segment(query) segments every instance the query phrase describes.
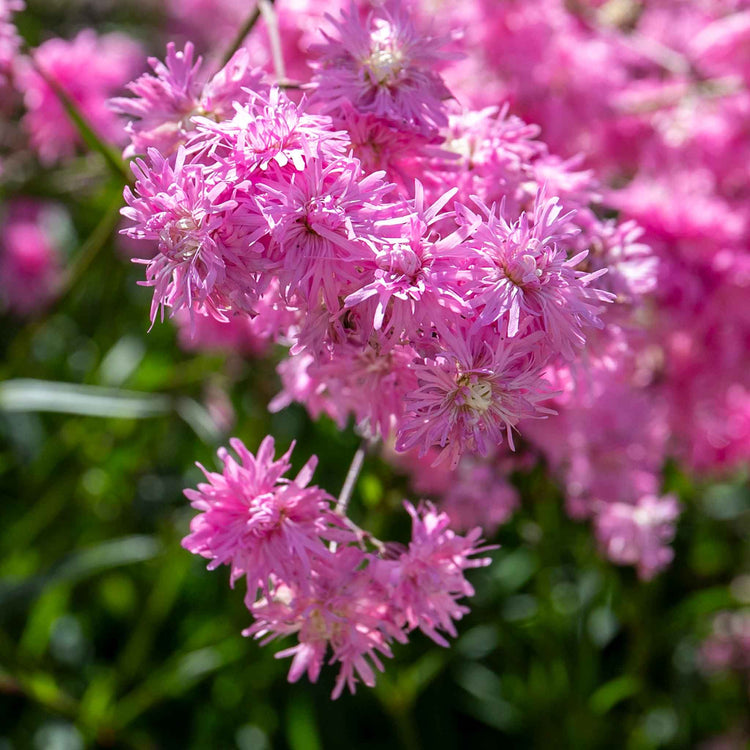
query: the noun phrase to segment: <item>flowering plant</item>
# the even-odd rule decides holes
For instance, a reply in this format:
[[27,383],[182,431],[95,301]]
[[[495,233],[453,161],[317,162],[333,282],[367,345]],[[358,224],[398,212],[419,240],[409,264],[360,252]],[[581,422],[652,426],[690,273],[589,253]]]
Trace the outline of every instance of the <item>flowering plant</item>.
[[[479,576],[492,577],[502,526],[548,494],[574,519],[588,522],[598,554],[649,582],[671,566],[680,516],[692,502],[685,483],[743,471],[750,444],[748,261],[747,176],[740,166],[748,147],[747,10],[741,2],[700,3],[677,19],[680,3],[537,0],[433,9],[423,2],[259,2],[246,20],[225,0],[220,12],[199,0],[164,5],[174,39],[159,56],[143,59],[142,46],[125,34],[76,29],[67,36],[28,44],[13,25],[24,3],[0,0],[0,221],[0,304],[11,320],[53,314],[72,297],[121,215],[120,250],[134,260],[150,297],[151,340],[164,341],[173,322],[180,346],[204,362],[201,404],[180,394],[137,403],[140,415],[174,411],[214,448],[220,446],[219,465],[179,480],[194,513],[181,545],[243,587],[247,635],[264,644],[291,637],[276,656],[292,658],[287,678],[319,680],[324,664],[336,665],[332,697],[375,683],[384,659],[419,630],[441,647],[457,636]],[[276,429],[302,412],[360,441],[338,498],[312,483],[318,455],[320,484],[333,485],[322,444],[310,448],[294,430]],[[258,371],[258,399],[273,428],[238,427],[226,387],[240,367]],[[69,265],[64,262],[86,201],[99,208],[95,185],[124,189],[124,203],[107,213]],[[412,529],[402,537],[359,503],[364,463],[391,477],[369,500]],[[702,661],[706,672],[742,662],[742,637],[725,646],[726,628],[718,626]],[[121,386],[117,352],[84,382]],[[77,174],[80,196],[66,204],[53,185],[36,191],[35,179],[68,181]],[[523,521],[523,539],[540,541],[550,528]],[[294,473],[292,469],[295,436],[307,462]]]

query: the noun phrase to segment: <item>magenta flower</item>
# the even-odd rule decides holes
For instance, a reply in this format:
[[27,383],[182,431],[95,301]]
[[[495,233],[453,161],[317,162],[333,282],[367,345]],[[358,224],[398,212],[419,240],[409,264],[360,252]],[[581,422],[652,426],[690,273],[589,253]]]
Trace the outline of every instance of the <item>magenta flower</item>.
[[5,206],[7,213],[0,226],[0,303],[18,315],[28,315],[41,311],[55,296],[62,278],[61,240],[69,229],[69,220],[66,212],[60,207],[16,199]]
[[454,528],[467,530],[479,525],[487,534],[492,535],[499,527],[507,522],[520,504],[518,490],[505,478],[508,471],[507,461],[503,462],[500,456],[491,454],[488,458],[479,460],[467,454],[462,458],[451,481],[447,482],[447,486],[439,504],[440,509],[449,515],[451,524]]
[[417,387],[417,380],[411,365],[417,355],[411,346],[382,344],[364,345],[355,337],[351,340],[332,345],[327,356],[310,363],[306,371],[309,378],[318,387],[297,395],[295,399],[306,405],[314,417],[319,399],[324,400],[326,413],[339,423],[345,424],[347,414],[353,414],[359,430],[364,434],[389,438],[402,414],[406,396]]
[[12,14],[23,10],[25,6],[24,0],[0,0],[0,93],[7,95],[5,90],[9,83],[14,61],[18,53],[21,41],[15,25],[12,20]]
[[[393,217],[384,216],[382,222],[384,228],[390,225],[400,228],[398,237],[386,237],[374,249],[374,254],[363,266],[365,284],[345,298],[345,307],[356,309],[372,326],[373,330],[396,340],[403,336],[412,341],[417,339],[420,329],[428,330],[434,325],[445,328],[452,317],[468,313],[469,309],[459,291],[460,278],[469,274],[462,272],[462,263],[470,255],[461,245],[475,230],[480,220],[468,221],[457,227],[452,212],[441,212],[456,192],[448,190],[430,205],[425,205],[424,187],[417,181],[415,185],[415,199],[400,208],[394,206]],[[445,227],[454,230],[442,236],[435,227]]]
[[326,113],[337,113],[350,104],[357,112],[374,114],[384,119],[409,128],[422,135],[434,135],[437,129],[448,123],[442,102],[452,96],[435,70],[436,63],[453,55],[439,51],[444,40],[419,34],[406,10],[393,1],[371,11],[363,23],[353,3],[347,13],[342,11],[340,20],[326,16],[335,28],[336,37],[325,35],[327,43],[315,46],[311,51],[319,57],[315,64],[316,74],[313,81],[317,88],[313,100]]
[[267,95],[258,94],[250,103],[235,107],[233,118],[219,122],[206,117],[195,117],[197,132],[188,147],[190,152],[199,154],[214,162],[214,168],[222,177],[235,183],[260,177],[256,172],[265,172],[274,167],[303,171],[307,160],[320,156],[330,159],[343,155],[347,144],[346,133],[334,130],[329,117],[311,115],[304,112],[277,87],[272,87]]
[[464,537],[456,534],[448,528],[450,520],[446,513],[438,513],[431,503],[422,504],[417,510],[411,503],[405,502],[404,506],[412,518],[412,536],[408,549],[395,560],[378,560],[375,564],[377,578],[389,587],[391,603],[408,630],[419,629],[441,646],[449,646],[439,629],[454,637],[458,635],[453,622],[460,619],[470,610],[457,602],[461,598],[474,595],[474,590],[464,576],[465,569],[487,566],[492,560],[487,557],[477,558],[472,556],[491,550],[495,547],[481,547],[481,528],[475,528]]
[[178,327],[178,340],[181,347],[187,350],[222,351],[259,357],[267,353],[272,343],[284,334],[297,319],[297,313],[282,302],[277,283],[272,283],[269,287],[253,305],[253,314],[237,312],[227,321],[218,320],[216,317],[204,315],[192,315],[188,309],[180,309],[174,316],[174,320]]
[[277,262],[281,287],[288,298],[298,297],[308,305],[314,306],[321,294],[330,312],[337,311],[339,298],[356,283],[359,276],[357,268],[369,257],[376,242],[374,221],[391,186],[383,181],[383,172],[364,174],[357,159],[339,158],[327,164],[318,158],[308,159],[304,170],[282,175],[278,180],[258,182],[259,201],[270,228],[270,257]]
[[116,98],[110,102],[115,110],[137,119],[129,123],[127,130],[132,141],[125,152],[126,157],[146,153],[149,148],[155,148],[168,156],[185,137],[190,117],[197,110],[201,87],[197,76],[203,59],[193,60],[193,45],[188,42],[183,50],[177,50],[174,43],[168,43],[165,63],[153,57],[147,60],[155,75],[146,73],[128,85],[127,90],[136,96]]
[[282,477],[290,468],[289,460],[293,446],[279,459],[274,460],[274,439],[266,436],[254,457],[238,438],[229,442],[241,461],[236,461],[225,448],[219,449],[219,457],[224,465],[221,473],[210,472],[199,465],[209,483],[199,484],[197,490],[187,489],[184,493],[199,514],[191,521],[191,533],[181,542],[185,548],[210,560],[209,570],[224,564],[231,566],[231,583],[244,575],[247,580],[249,602],[253,600],[258,589],[267,593],[271,581],[278,578],[303,588],[307,586],[314,561],[329,557],[330,553],[320,536],[326,536],[333,517],[330,511],[331,497],[317,487],[308,487],[317,462],[312,456],[293,481]]
[[126,87],[135,96],[115,98],[111,103],[114,109],[135,119],[126,128],[132,141],[125,151],[125,157],[146,153],[149,148],[157,148],[165,157],[173,154],[195,128],[194,117],[205,116],[221,121],[233,117],[234,103],[239,100],[248,101],[256,90],[267,95],[268,86],[263,83],[263,73],[250,65],[247,49],[240,49],[225,66],[204,85],[200,73],[202,58],[194,59],[194,46],[188,42],[182,50],[177,50],[173,42],[167,45],[167,55],[164,63],[155,58],[148,59],[154,74],[146,73]]
[[513,210],[517,209],[522,194],[533,177],[533,163],[546,152],[545,143],[536,139],[540,130],[537,125],[531,125],[510,114],[508,105],[501,108],[489,107],[478,111],[466,110],[450,115],[448,127],[445,132],[445,143],[441,146],[446,153],[440,164],[443,174],[434,176],[442,184],[447,177],[459,187],[457,199],[465,203],[474,195],[489,205],[504,198],[507,206]]

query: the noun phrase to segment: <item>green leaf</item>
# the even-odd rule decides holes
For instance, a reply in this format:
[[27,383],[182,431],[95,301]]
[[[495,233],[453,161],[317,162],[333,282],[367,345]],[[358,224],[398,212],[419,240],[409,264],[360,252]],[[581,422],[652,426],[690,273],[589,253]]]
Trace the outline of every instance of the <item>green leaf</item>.
[[171,400],[166,396],[142,393],[95,386],[82,385],[61,382],[29,379],[15,379],[0,383],[0,409],[9,412],[53,412],[102,417],[127,418],[144,418],[166,413],[171,410]]
[[604,684],[591,695],[589,702],[592,711],[597,714],[602,715],[606,714],[618,703],[638,693],[641,688],[640,680],[636,677],[632,675],[623,675]]

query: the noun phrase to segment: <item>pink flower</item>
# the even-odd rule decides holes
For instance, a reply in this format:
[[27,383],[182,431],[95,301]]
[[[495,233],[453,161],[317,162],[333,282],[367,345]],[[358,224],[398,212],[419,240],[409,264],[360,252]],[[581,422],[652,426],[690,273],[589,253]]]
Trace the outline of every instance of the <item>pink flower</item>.
[[356,268],[372,255],[373,245],[377,242],[375,222],[384,197],[392,187],[382,180],[383,172],[365,174],[356,159],[338,158],[327,164],[319,158],[307,159],[304,169],[271,181],[272,174],[257,184],[261,195],[259,201],[270,228],[270,258],[278,263],[278,273],[282,289],[288,298],[297,298],[306,305],[314,305],[321,295],[329,311],[336,312],[339,300],[356,282],[359,275]]
[[[583,325],[602,326],[598,314],[601,302],[614,299],[609,293],[586,287],[607,271],[602,269],[590,274],[573,270],[587,255],[586,250],[569,259],[560,242],[571,236],[570,223],[573,213],[563,214],[557,198],[546,199],[540,190],[532,217],[523,212],[517,221],[510,222],[503,216],[504,206],[500,206],[499,213],[476,201],[485,218],[471,238],[478,254],[477,270],[478,274],[471,303],[478,313],[477,321],[479,325],[495,324],[510,337],[515,337],[521,331],[539,328],[547,334],[553,348],[571,360],[586,341],[582,331]],[[463,212],[469,220],[475,216],[467,209]]]
[[0,0],[0,91],[5,97],[14,61],[18,53],[21,41],[16,28],[12,20],[12,14],[23,10],[25,6],[24,0]]
[[353,694],[358,679],[371,688],[376,683],[373,668],[383,671],[381,656],[392,657],[390,642],[394,639],[405,643],[406,638],[393,619],[392,603],[387,589],[373,580],[369,566],[363,569],[367,556],[355,547],[343,547],[338,549],[329,567],[312,571],[307,589],[303,591],[282,584],[269,596],[249,607],[257,621],[242,633],[261,639],[264,644],[280,636],[296,633],[299,644],[275,654],[277,658],[294,656],[288,680],[295,683],[305,672],[313,683],[317,681],[322,665],[330,651],[329,664],[340,663],[340,669],[332,695],[336,700],[346,685]]
[[438,513],[431,503],[422,504],[418,509],[406,501],[404,506],[412,518],[412,535],[408,549],[395,560],[379,560],[375,562],[376,577],[389,587],[389,600],[409,631],[418,628],[438,644],[447,647],[448,643],[439,630],[443,631],[454,637],[458,634],[453,623],[470,610],[457,602],[460,598],[474,595],[474,590],[464,576],[465,569],[488,566],[492,559],[472,557],[495,548],[481,546],[481,528],[476,528],[463,538],[448,528],[449,518],[446,513]]
[[[383,212],[382,226],[394,225],[401,229],[396,237],[385,237],[374,249],[372,257],[362,264],[364,285],[346,297],[344,307],[356,309],[372,326],[373,330],[396,340],[403,336],[416,340],[420,330],[427,330],[434,325],[446,328],[451,317],[467,313],[468,309],[458,289],[462,271],[462,261],[468,252],[461,245],[475,230],[480,221],[468,221],[459,226],[451,222],[452,212],[441,212],[455,193],[455,189],[448,191],[427,206],[423,186],[417,181],[414,186],[415,198],[402,206],[394,206],[390,214]],[[444,225],[448,228],[444,235],[436,230]]]
[[186,489],[185,494],[199,514],[191,521],[191,533],[181,542],[185,548],[210,560],[209,570],[224,564],[231,565],[231,583],[243,576],[247,578],[249,602],[253,600],[258,589],[268,593],[272,577],[303,588],[309,584],[308,577],[315,561],[331,556],[321,537],[328,534],[328,527],[333,518],[330,508],[332,498],[317,487],[307,487],[318,460],[312,456],[293,481],[282,477],[290,468],[289,460],[293,446],[278,460],[274,460],[274,439],[268,436],[262,442],[256,456],[249,452],[239,439],[231,439],[230,443],[240,460],[239,464],[223,447],[218,452],[224,466],[221,473],[209,472],[199,465],[208,480],[196,490]]
[[679,504],[674,496],[667,495],[662,497],[644,496],[633,505],[619,502],[603,504],[595,520],[595,531],[602,548],[611,560],[620,565],[636,565],[641,578],[647,581],[671,562],[674,552],[668,545],[675,533],[674,523],[680,513]]
[[445,173],[439,184],[447,178],[456,183],[459,189],[457,200],[466,203],[475,195],[489,205],[504,198],[512,211],[519,205],[520,194],[525,192],[527,183],[534,178],[532,165],[546,150],[545,144],[537,138],[540,131],[538,126],[526,123],[516,116],[509,114],[509,107],[506,103],[502,108],[490,107],[478,111],[464,110],[451,114],[442,147],[453,159],[444,159],[441,166]]
[[108,101],[133,75],[141,65],[141,50],[136,42],[121,34],[98,36],[89,29],[81,31],[71,42],[54,37],[38,47],[33,54],[33,62],[27,61],[19,70],[18,85],[23,94],[27,111],[23,123],[40,158],[47,165],[73,154],[80,141],[77,131],[56,94],[43,76],[50,78],[66,93],[77,106],[98,137],[114,143],[122,143],[125,134],[121,120],[108,108]]
[[502,461],[500,456],[492,455],[486,459],[478,460],[474,457],[467,455],[462,458],[439,503],[440,509],[448,514],[453,527],[466,530],[479,526],[490,536],[500,527],[507,522],[519,505],[519,492],[503,475],[509,470],[508,461]]
[[405,451],[419,444],[422,455],[432,446],[442,449],[435,463],[446,461],[454,469],[462,453],[470,451],[483,455],[502,442],[504,432],[509,444],[513,448],[512,430],[522,419],[543,417],[556,412],[537,404],[551,395],[542,379],[539,365],[529,337],[520,343],[497,336],[493,341],[476,334],[463,342],[457,337],[449,342],[447,351],[413,365],[420,386],[407,396],[405,414],[398,431],[397,450]]
[[173,318],[178,327],[178,338],[180,346],[186,350],[221,351],[258,357],[267,353],[272,343],[285,332],[297,319],[296,313],[285,305],[280,296],[277,283],[272,283],[253,306],[253,313],[236,313],[226,322],[207,315],[191,315],[187,309],[180,309]]
[[343,155],[347,144],[346,133],[334,130],[330,117],[310,115],[293,102],[277,87],[272,87],[267,95],[257,94],[251,101],[235,107],[235,113],[231,119],[218,122],[206,117],[195,117],[196,133],[189,145],[189,152],[204,156],[214,164],[214,168],[222,178],[235,182],[257,179],[270,169],[280,168],[288,171],[303,171],[307,160],[316,157],[335,158]]
[[125,198],[130,207],[122,210],[123,215],[136,224],[125,232],[134,239],[159,241],[159,252],[153,258],[135,261],[147,265],[147,280],[141,284],[154,287],[151,315],[152,324],[160,308],[163,316],[164,307],[208,314],[222,321],[228,321],[227,313],[233,309],[250,312],[258,294],[256,281],[252,274],[259,266],[245,250],[268,231],[264,221],[232,197],[233,189],[224,182],[208,183],[202,165],[185,163],[186,153],[181,146],[173,166],[155,148],[149,151],[150,165],[137,158],[132,166],[136,179],[135,194],[126,186]]
[[195,126],[193,118],[197,116],[208,116],[220,121],[231,118],[234,113],[234,102],[249,100],[256,91],[267,94],[269,89],[263,81],[263,72],[251,67],[247,49],[240,49],[225,66],[204,85],[200,73],[202,59],[193,60],[194,48],[188,41],[183,50],[177,50],[173,43],[167,44],[167,55],[164,63],[155,58],[148,58],[154,74],[146,73],[126,87],[135,96],[116,98],[111,102],[115,110],[135,118],[126,128],[132,141],[125,151],[125,157],[146,153],[149,148],[156,148],[165,156],[171,155],[186,139]]
[[336,37],[324,34],[328,43],[314,46],[310,51],[319,58],[315,64],[316,74],[313,81],[317,87],[313,101],[327,113],[335,113],[350,105],[359,112],[373,114],[424,135],[434,135],[437,129],[447,124],[443,101],[452,96],[435,70],[436,63],[453,55],[440,51],[443,40],[419,34],[406,10],[397,3],[389,2],[371,12],[362,23],[353,3],[347,13],[342,11],[340,20],[326,16],[335,28]]
[[309,364],[307,374],[319,387],[311,394],[299,394],[299,400],[306,405],[311,414],[315,415],[318,396],[324,400],[326,413],[341,424],[345,423],[347,414],[353,414],[359,430],[365,434],[387,438],[391,435],[402,413],[405,398],[417,385],[415,374],[410,366],[415,357],[415,350],[409,346],[380,344],[364,345],[356,336],[352,340],[331,345],[329,355]]

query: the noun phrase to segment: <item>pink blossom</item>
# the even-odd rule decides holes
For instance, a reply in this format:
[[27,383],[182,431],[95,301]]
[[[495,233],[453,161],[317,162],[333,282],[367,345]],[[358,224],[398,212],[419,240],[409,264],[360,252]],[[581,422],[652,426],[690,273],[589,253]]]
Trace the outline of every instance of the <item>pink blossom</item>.
[[347,142],[345,133],[333,130],[331,118],[307,114],[277,87],[272,87],[267,95],[258,94],[250,102],[236,107],[232,118],[220,122],[204,117],[195,117],[197,133],[189,145],[189,150],[213,161],[214,167],[222,178],[237,182],[249,179],[256,179],[271,168],[303,171],[307,160],[316,157],[335,158],[343,155]]
[[441,451],[436,464],[446,460],[453,469],[464,451],[475,451],[482,455],[501,443],[505,432],[509,445],[513,447],[512,429],[523,419],[544,417],[555,412],[538,404],[551,395],[542,378],[534,349],[527,342],[520,343],[497,336],[493,342],[474,334],[467,342],[451,341],[446,351],[414,365],[419,387],[407,397],[405,415],[398,432],[397,449],[402,452],[419,444],[422,455],[431,447],[439,447]]
[[327,357],[310,362],[307,371],[308,378],[318,385],[310,404],[306,394],[298,394],[297,400],[306,405],[311,414],[316,415],[316,406],[319,397],[325,401],[325,413],[340,424],[344,423],[346,415],[353,414],[359,430],[365,435],[386,437],[392,434],[402,415],[405,397],[417,387],[417,381],[411,365],[416,356],[413,348],[406,345],[392,345],[385,343],[372,346],[364,345],[355,337],[348,341],[333,345]]
[[526,183],[534,179],[532,168],[534,161],[545,152],[545,144],[537,139],[540,129],[509,113],[509,107],[506,103],[502,108],[488,107],[478,111],[466,110],[451,113],[442,148],[456,157],[440,165],[450,180],[455,181],[459,189],[457,199],[466,204],[474,194],[489,205],[504,198],[510,210],[515,210],[520,205],[521,195],[526,189]]
[[503,476],[503,469],[507,469],[508,462],[501,462],[499,456],[478,460],[472,456],[464,456],[458,464],[455,476],[448,486],[439,502],[439,508],[448,515],[454,528],[466,530],[480,526],[486,534],[491,535],[502,525],[508,521],[520,504],[518,490]]
[[328,664],[340,663],[340,669],[332,695],[334,699],[339,697],[345,686],[354,694],[358,679],[371,688],[376,683],[373,668],[383,671],[381,656],[392,657],[390,644],[394,639],[405,643],[406,638],[393,619],[393,612],[388,590],[373,579],[369,567],[362,569],[366,556],[353,546],[337,549],[332,565],[323,571],[315,570],[311,576],[309,588],[301,592],[282,585],[272,595],[257,602],[249,608],[257,621],[244,631],[244,635],[252,635],[266,643],[281,635],[296,634],[299,642],[296,646],[277,652],[277,658],[293,656],[288,681],[295,682],[306,672],[310,681],[317,681],[322,666],[329,652]]
[[455,622],[470,610],[457,602],[463,597],[474,595],[474,590],[463,574],[466,569],[489,565],[491,561],[488,557],[473,557],[494,548],[481,546],[481,528],[476,528],[463,538],[448,528],[449,518],[446,513],[438,513],[431,503],[422,504],[418,509],[406,501],[404,506],[412,518],[412,534],[408,549],[395,560],[380,560],[375,563],[378,579],[388,586],[390,592],[389,599],[408,630],[418,628],[438,644],[447,647],[448,643],[440,631],[456,637]]
[[221,473],[210,472],[199,465],[209,483],[198,484],[198,490],[186,489],[185,494],[199,514],[191,521],[191,532],[182,542],[185,548],[210,560],[209,570],[224,564],[231,565],[231,583],[243,576],[247,579],[249,600],[253,601],[257,589],[267,592],[273,575],[301,587],[306,586],[314,562],[331,555],[322,540],[333,517],[330,511],[331,497],[317,487],[307,487],[318,460],[312,456],[293,481],[282,477],[290,468],[289,460],[293,446],[279,459],[274,460],[274,439],[268,436],[262,442],[256,456],[249,452],[239,439],[232,439],[230,443],[240,460],[239,464],[224,447],[218,452],[224,468]]
[[321,295],[329,311],[335,311],[340,297],[358,281],[357,266],[362,265],[372,255],[376,239],[374,222],[385,195],[392,187],[382,180],[383,172],[368,174],[363,172],[358,161],[350,158],[337,158],[327,164],[319,159],[311,158],[306,161],[305,168],[275,181],[269,175],[257,184],[262,195],[259,201],[270,228],[269,257],[279,264],[278,273],[282,289],[288,298],[298,297],[308,304],[316,302]]
[[360,113],[370,113],[399,125],[403,124],[419,134],[430,135],[447,123],[443,101],[451,96],[435,69],[435,63],[452,55],[440,51],[443,40],[419,34],[406,10],[397,3],[391,1],[374,10],[362,21],[353,2],[347,12],[342,11],[340,20],[327,16],[335,31],[335,37],[324,33],[327,43],[313,47],[311,51],[316,56],[314,82],[316,89],[313,101],[327,113],[334,113],[349,104]]
[[148,58],[154,74],[146,73],[126,87],[135,96],[112,99],[114,110],[136,119],[129,123],[127,129],[131,141],[125,151],[125,157],[146,153],[149,148],[156,148],[165,156],[170,156],[195,128],[194,116],[209,116],[219,121],[232,118],[234,111],[234,103],[239,100],[246,100],[252,96],[251,92],[268,93],[268,87],[263,81],[263,73],[251,67],[247,50],[241,48],[227,64],[204,85],[201,70],[202,58],[194,59],[194,47],[189,41],[182,50],[177,50],[173,43],[167,44],[167,55],[164,63],[155,58]]
[[[612,296],[601,290],[587,288],[590,283],[606,273],[606,268],[590,273],[573,270],[587,255],[586,250],[569,259],[558,243],[570,235],[568,230],[571,214],[563,214],[557,198],[546,199],[540,191],[532,217],[524,212],[517,221],[511,223],[503,216],[504,208],[501,203],[499,213],[478,202],[486,221],[479,226],[472,239],[478,253],[477,278],[473,292],[472,304],[478,312],[477,323],[481,325],[497,324],[499,329],[512,338],[525,329],[538,327],[548,335],[554,348],[571,360],[585,342],[583,325],[602,326],[598,316],[601,302],[612,300]],[[472,217],[472,213],[465,209],[465,216]]]
[[176,312],[174,319],[178,327],[178,339],[181,347],[187,350],[218,351],[246,354],[257,357],[266,354],[271,345],[277,338],[282,336],[296,320],[297,314],[284,304],[278,289],[278,284],[271,284],[254,304],[252,313],[236,313],[230,317],[228,321],[222,321],[212,316],[204,315],[191,315],[189,311],[183,308]]
[[132,168],[136,177],[135,193],[126,187],[125,198],[130,207],[122,210],[124,216],[136,224],[125,232],[135,239],[159,241],[159,253],[153,258],[135,261],[147,265],[147,280],[142,284],[154,287],[151,315],[152,324],[160,308],[169,307],[174,311],[182,308],[210,315],[222,321],[228,320],[227,312],[233,308],[250,312],[258,294],[252,273],[257,267],[244,251],[268,231],[265,223],[234,198],[231,186],[224,182],[208,183],[202,166],[185,162],[186,153],[181,147],[173,167],[155,148],[149,151],[150,164],[136,158]]
[[[400,209],[394,206],[393,216],[384,215],[382,224],[400,226],[399,236],[387,239],[374,248],[373,256],[363,264],[365,284],[345,298],[345,307],[358,309],[365,319],[372,322],[372,329],[396,339],[404,335],[412,339],[418,338],[418,332],[468,310],[458,290],[462,256],[467,252],[460,246],[475,230],[480,221],[467,221],[458,226],[449,224],[452,213],[440,211],[453,197],[455,190],[448,191],[428,206],[421,183],[415,182],[415,198]],[[434,228],[443,222],[452,231],[441,234]]]
[[13,65],[19,50],[21,39],[12,20],[12,14],[23,10],[25,6],[24,0],[0,0],[0,92],[4,95],[9,84]]

